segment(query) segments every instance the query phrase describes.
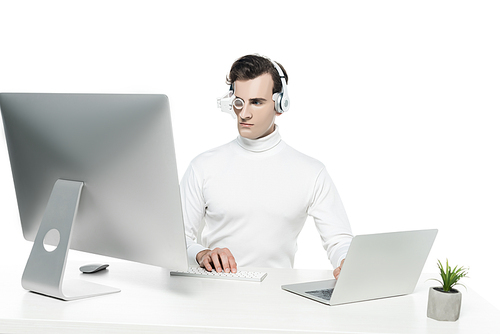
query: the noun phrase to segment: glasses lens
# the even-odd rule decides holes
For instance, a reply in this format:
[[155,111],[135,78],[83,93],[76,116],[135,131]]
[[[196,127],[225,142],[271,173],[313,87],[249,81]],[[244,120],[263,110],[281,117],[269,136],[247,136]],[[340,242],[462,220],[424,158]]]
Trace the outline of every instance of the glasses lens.
[[244,105],[244,101],[240,98],[236,98],[233,102],[233,107],[239,110],[242,109]]

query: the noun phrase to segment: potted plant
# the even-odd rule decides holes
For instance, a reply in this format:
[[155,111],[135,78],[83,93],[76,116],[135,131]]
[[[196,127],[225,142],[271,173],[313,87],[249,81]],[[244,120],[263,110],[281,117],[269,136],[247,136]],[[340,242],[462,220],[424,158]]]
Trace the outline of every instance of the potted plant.
[[427,316],[430,318],[441,321],[455,321],[459,318],[461,305],[461,292],[453,288],[456,285],[462,285],[459,281],[467,275],[469,269],[462,267],[455,266],[453,269],[449,266],[447,259],[445,268],[438,259],[438,267],[440,271],[441,280],[433,279],[441,283],[441,287],[431,287],[429,290]]

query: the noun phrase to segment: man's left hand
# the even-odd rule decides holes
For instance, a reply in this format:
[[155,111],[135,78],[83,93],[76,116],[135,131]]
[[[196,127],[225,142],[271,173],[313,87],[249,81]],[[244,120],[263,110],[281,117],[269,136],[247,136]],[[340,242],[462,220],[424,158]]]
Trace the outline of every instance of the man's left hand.
[[336,280],[337,279],[338,279],[339,274],[340,276],[341,269],[344,263],[345,258],[343,261],[342,259],[340,266],[335,269],[334,268],[333,274]]

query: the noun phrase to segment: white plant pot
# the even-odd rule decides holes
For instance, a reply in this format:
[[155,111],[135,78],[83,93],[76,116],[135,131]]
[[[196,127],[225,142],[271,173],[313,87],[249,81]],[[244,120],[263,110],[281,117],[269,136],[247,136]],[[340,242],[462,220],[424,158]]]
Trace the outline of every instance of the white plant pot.
[[455,321],[459,319],[460,314],[462,294],[458,290],[452,289],[451,292],[443,292],[441,288],[432,287],[429,289],[428,304],[427,313],[427,317],[437,320],[442,321]]

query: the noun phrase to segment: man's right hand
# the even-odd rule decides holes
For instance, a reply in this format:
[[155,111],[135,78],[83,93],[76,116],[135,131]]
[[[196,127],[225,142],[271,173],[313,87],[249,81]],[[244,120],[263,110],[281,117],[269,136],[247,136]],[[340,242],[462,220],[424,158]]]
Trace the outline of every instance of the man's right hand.
[[236,273],[237,271],[237,265],[233,256],[229,249],[225,248],[216,248],[212,250],[208,249],[200,252],[196,255],[196,259],[200,266],[205,268],[206,270],[211,271],[214,269],[218,272],[222,272],[223,271],[229,273],[229,272]]

